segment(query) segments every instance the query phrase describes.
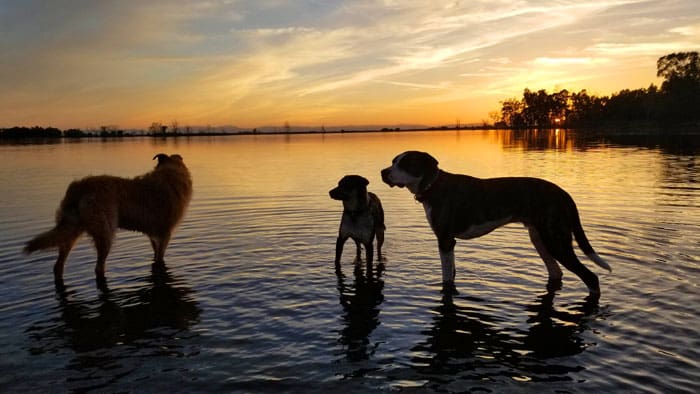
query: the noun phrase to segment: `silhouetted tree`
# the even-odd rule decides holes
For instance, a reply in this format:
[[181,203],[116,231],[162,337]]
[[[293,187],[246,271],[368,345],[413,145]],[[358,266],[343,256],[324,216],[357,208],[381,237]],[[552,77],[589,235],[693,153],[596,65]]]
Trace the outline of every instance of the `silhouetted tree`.
[[693,80],[696,82],[700,81],[700,55],[696,52],[679,52],[660,57],[657,61],[657,76],[665,78],[665,83],[675,79],[686,79]]
[[506,126],[514,128],[521,128],[525,126],[525,123],[522,114],[524,108],[524,104],[519,100],[515,98],[511,98],[513,99],[508,99],[501,102],[502,106],[501,111],[501,120]]
[[65,138],[79,138],[84,137],[87,135],[83,131],[78,129],[73,128],[64,131],[63,134]]
[[665,78],[661,86],[663,107],[664,107],[663,115],[666,122],[683,122],[695,120],[700,120],[700,55],[696,52],[679,52],[660,57],[657,62],[657,76]]
[[607,103],[607,97],[603,98],[590,95],[585,89],[580,92],[570,94],[570,106],[567,117],[567,124],[571,125],[588,126],[593,125],[594,122],[600,120],[604,111],[605,106]]
[[165,136],[168,126],[163,124],[159,122],[154,122],[149,126],[148,131],[149,129],[149,134],[156,136]]
[[173,120],[171,123],[171,129],[173,134],[178,134],[179,132],[179,123],[177,120]]
[[500,123],[513,128],[538,128],[562,126],[570,126],[574,127],[629,124],[631,122],[648,124],[661,123],[675,123],[690,124],[700,121],[700,57],[697,52],[682,52],[663,56],[657,61],[657,75],[666,79],[660,89],[652,84],[646,89],[622,90],[609,96],[600,97],[589,94],[585,89],[577,93],[569,93],[566,89],[549,95],[545,90],[532,91],[525,88],[522,99],[509,99],[501,102]]
[[554,94],[547,94],[546,90],[540,90],[532,93],[529,89],[525,89],[523,96],[523,103],[524,107],[523,114],[524,122],[527,127],[546,128],[562,121],[565,117],[568,106],[568,91],[564,90]]
[[49,127],[45,128],[37,126],[31,127],[20,127],[16,126],[8,129],[3,129],[0,133],[0,138],[7,139],[19,139],[34,138],[38,139],[57,138],[62,138],[62,133],[60,129],[53,127]]

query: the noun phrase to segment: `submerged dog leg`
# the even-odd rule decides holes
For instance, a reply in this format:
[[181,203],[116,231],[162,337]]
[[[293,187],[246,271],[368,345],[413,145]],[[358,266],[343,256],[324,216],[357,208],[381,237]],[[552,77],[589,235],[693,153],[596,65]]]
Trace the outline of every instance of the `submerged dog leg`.
[[454,250],[445,252],[440,251],[440,255],[442,271],[442,279],[443,283],[453,283],[456,275]]
[[59,253],[56,261],[53,268],[54,276],[54,281],[56,286],[62,288],[63,286],[63,276],[64,268],[66,260],[76,241],[77,237],[60,245],[59,246]]
[[455,263],[454,249],[456,242],[453,238],[448,239],[439,239],[439,250],[441,262],[442,272],[442,278],[443,284],[450,283],[454,283],[455,278],[456,274]]
[[572,243],[572,239],[570,234],[553,233],[553,234],[542,233],[542,239],[544,244],[553,257],[557,260],[566,268],[577,275],[586,285],[589,290],[589,297],[592,299],[598,299],[600,296],[600,289],[598,277],[581,263],[578,259],[573,250]]
[[355,240],[356,248],[356,254],[355,263],[359,263],[358,264],[362,262],[361,255],[362,247],[361,249],[361,244],[359,241]]
[[383,261],[382,252],[381,252],[384,240],[384,232],[382,231],[377,231],[376,233],[377,247],[377,261],[379,262]]
[[154,263],[160,265],[164,264],[164,257],[165,251],[169,243],[170,235],[160,236],[161,237],[153,236],[149,236],[154,252]]
[[106,259],[110,251],[112,242],[112,238],[108,236],[93,236],[94,241],[97,252],[97,260],[95,270],[96,277],[98,281],[104,281],[105,275],[105,271]]
[[548,273],[550,283],[556,283],[561,281],[563,275],[562,271],[557,262],[551,255],[543,243],[539,233],[533,226],[528,228],[530,238],[539,255],[545,263]]
[[371,239],[370,242],[365,244],[366,254],[366,258],[368,267],[372,264],[373,260],[373,245]]
[[336,244],[335,263],[336,265],[340,264],[341,259],[344,245],[347,239],[348,238],[340,237],[340,235],[337,239]]

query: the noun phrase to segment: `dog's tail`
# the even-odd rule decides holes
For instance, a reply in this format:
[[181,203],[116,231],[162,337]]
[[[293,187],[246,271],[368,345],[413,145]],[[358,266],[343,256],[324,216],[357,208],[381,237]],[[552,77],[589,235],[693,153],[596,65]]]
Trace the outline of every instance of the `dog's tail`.
[[70,193],[71,189],[76,188],[75,183],[72,183],[56,215],[56,223],[55,227],[36,236],[25,244],[23,252],[27,254],[40,250],[48,249],[74,242],[80,235],[83,231],[80,225],[78,210],[79,198],[75,197],[76,193]]
[[579,246],[586,256],[594,262],[594,263],[602,268],[606,269],[610,272],[612,272],[612,269],[609,264],[600,257],[594,250],[586,236],[582,227],[578,213],[578,212],[574,215],[573,226],[573,233],[576,240]]
[[25,244],[23,251],[26,255],[36,251],[60,247],[64,245],[72,245],[81,234],[83,231],[77,223],[69,218],[63,218],[55,227],[36,236]]
[[42,250],[56,247],[61,244],[64,240],[63,234],[66,234],[57,226],[50,230],[40,234],[35,237],[27,242],[23,250],[24,254],[29,254],[38,250]]

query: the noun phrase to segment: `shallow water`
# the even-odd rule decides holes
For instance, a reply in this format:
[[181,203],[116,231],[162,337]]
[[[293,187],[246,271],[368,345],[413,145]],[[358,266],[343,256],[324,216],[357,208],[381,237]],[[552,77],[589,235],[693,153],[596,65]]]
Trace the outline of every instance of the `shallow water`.
[[[1,146],[0,254],[0,391],[69,391],[278,392],[379,391],[588,392],[695,392],[700,378],[699,256],[700,189],[698,137],[659,139],[645,137],[607,138],[570,132],[532,133],[455,131],[424,133],[391,133],[120,140]],[[421,208],[406,190],[386,187],[378,174],[396,154],[409,149],[429,150],[446,170],[478,176],[537,176],[556,182],[570,192],[578,204],[588,239],[613,268],[612,275],[581,258],[601,279],[602,298],[596,306],[585,302],[586,287],[566,270],[561,291],[546,292],[547,273],[521,225],[509,225],[479,239],[457,242],[457,295],[442,296],[438,248]],[[52,226],[55,210],[70,180],[93,174],[135,176],[149,170],[155,152],[181,153],[192,172],[195,197],[166,254],[167,270],[152,269],[149,241],[140,234],[120,231],[107,263],[108,291],[98,290],[93,275],[95,253],[88,239],[82,239],[68,258],[64,292],[55,291],[51,269],[56,253],[20,254],[24,241]],[[334,247],[342,206],[326,194],[344,174],[361,174],[370,180],[369,190],[379,194],[386,212],[385,263],[354,269],[352,249],[348,243],[340,272],[333,267]]]

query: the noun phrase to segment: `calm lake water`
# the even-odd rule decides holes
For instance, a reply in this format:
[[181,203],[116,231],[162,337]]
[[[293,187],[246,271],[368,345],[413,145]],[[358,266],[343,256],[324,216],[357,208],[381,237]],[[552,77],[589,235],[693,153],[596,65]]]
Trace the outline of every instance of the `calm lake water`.
[[[41,145],[1,145],[0,179],[0,391],[193,392],[362,392],[385,391],[428,392],[697,392],[700,375],[700,270],[698,264],[700,248],[700,138],[687,136],[668,140],[641,136],[619,138],[560,131],[533,133],[453,131],[444,132],[178,138],[163,140],[139,138],[116,141],[80,141]],[[579,279],[566,270],[561,291],[546,293],[547,272],[522,225],[508,225],[484,237],[456,244],[457,295],[443,297],[437,244],[421,208],[407,191],[383,185],[379,172],[397,154],[410,148],[432,152],[444,170],[482,177],[537,176],[556,182],[570,192],[580,208],[583,225],[593,246],[614,268],[609,274],[582,257],[582,261],[600,276],[602,296],[598,305],[585,304],[586,289]],[[52,274],[55,251],[22,256],[23,242],[52,226],[55,210],[70,181],[88,175],[136,176],[153,168],[152,156],[160,152],[182,154],[193,175],[193,201],[166,254],[167,272],[152,271],[149,240],[139,233],[120,232],[107,262],[108,291],[101,291],[94,285],[94,251],[88,239],[81,239],[66,263],[65,292],[55,292]],[[361,174],[370,180],[369,188],[383,200],[387,225],[384,262],[367,271],[354,269],[352,247],[347,246],[340,273],[333,268],[334,248],[342,207],[326,194],[344,174]]]

